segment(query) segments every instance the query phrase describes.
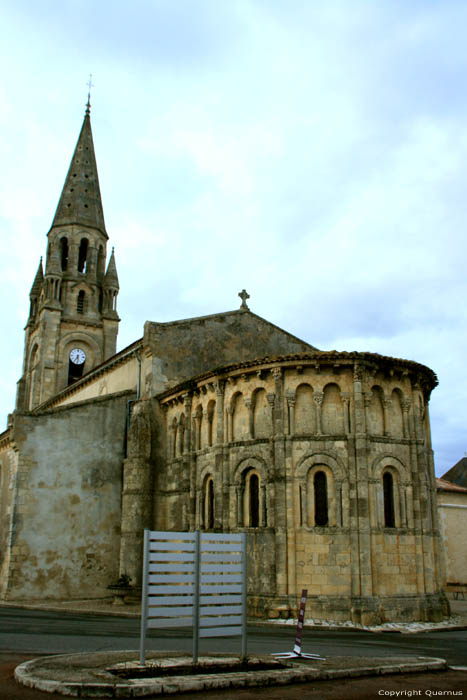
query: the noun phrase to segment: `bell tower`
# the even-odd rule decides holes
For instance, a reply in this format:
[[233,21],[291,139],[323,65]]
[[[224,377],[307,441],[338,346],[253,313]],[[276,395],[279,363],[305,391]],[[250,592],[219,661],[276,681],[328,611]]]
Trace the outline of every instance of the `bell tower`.
[[25,331],[25,344],[22,376],[18,383],[17,410],[31,410],[74,382],[115,353],[119,319],[116,304],[119,287],[115,258],[113,249],[106,269],[108,235],[105,226],[90,120],[89,96],[83,123],[52,224],[47,236],[47,250],[44,270],[41,259],[30,293],[30,309]]

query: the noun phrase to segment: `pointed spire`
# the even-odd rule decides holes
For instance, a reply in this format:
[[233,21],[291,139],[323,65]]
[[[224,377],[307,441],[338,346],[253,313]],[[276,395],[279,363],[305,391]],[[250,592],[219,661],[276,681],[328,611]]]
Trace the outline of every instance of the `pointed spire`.
[[45,275],[47,276],[51,275],[56,276],[60,276],[62,273],[58,248],[54,246],[51,252],[46,259],[46,268]]
[[112,252],[109,261],[106,273],[104,279],[104,286],[108,288],[119,290],[119,283],[115,259],[114,248],[112,248]]
[[30,297],[39,297],[44,278],[43,272],[42,259],[41,255],[40,261],[30,292]]
[[77,224],[98,229],[108,238],[106,231],[98,177],[97,166],[94,149],[90,119],[90,105],[89,94],[83,123],[67,175],[51,228],[64,225]]

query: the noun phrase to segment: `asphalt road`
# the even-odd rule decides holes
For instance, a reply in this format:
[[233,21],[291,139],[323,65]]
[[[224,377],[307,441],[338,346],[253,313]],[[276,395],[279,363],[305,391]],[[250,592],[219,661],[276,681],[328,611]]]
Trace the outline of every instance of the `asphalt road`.
[[[35,654],[48,653],[67,653],[112,650],[136,650],[139,645],[139,619],[63,612],[54,612],[1,607],[0,612],[0,650]],[[467,666],[467,630],[410,634],[390,633],[376,633],[346,629],[336,631],[304,629],[303,651],[322,655],[388,656],[407,655],[434,656],[446,659],[450,665]],[[248,627],[248,652],[253,653],[271,653],[292,650],[296,630],[292,627],[252,626]],[[150,632],[147,641],[147,648],[151,650],[184,650],[190,653],[192,648],[190,632],[181,630],[159,630]],[[200,640],[200,653],[211,651],[235,652],[240,646],[240,640],[235,638]]]

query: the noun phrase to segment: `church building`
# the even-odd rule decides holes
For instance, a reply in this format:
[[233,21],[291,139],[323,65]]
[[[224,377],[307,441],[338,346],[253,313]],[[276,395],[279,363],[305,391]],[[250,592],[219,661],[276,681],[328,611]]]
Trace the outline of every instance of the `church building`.
[[25,331],[24,359],[15,408],[0,439],[0,599],[7,600],[105,598],[120,576],[128,577],[136,596],[141,582],[143,529],[248,532],[248,613],[261,617],[285,618],[296,615],[301,589],[308,589],[309,613],[313,618],[369,624],[398,620],[439,620],[450,611],[442,586],[443,575],[428,405],[438,378],[429,368],[415,362],[370,353],[322,351],[255,314],[247,305],[248,295],[243,289],[238,309],[170,322],[146,321],[141,338],[116,353],[119,283],[114,251],[109,252],[88,106],[48,238],[44,266],[41,260],[30,291],[30,309]]

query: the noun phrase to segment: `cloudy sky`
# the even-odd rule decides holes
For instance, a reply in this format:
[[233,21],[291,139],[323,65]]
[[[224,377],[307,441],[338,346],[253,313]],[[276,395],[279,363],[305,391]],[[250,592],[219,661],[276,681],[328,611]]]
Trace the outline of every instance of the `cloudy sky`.
[[467,452],[466,425],[467,374],[463,364],[467,342],[466,279],[467,139],[466,43],[467,5],[464,0],[340,0],[102,0],[1,0],[0,58],[3,68],[0,89],[0,221],[3,246],[0,285],[3,329],[0,409],[3,424],[14,405],[15,385],[21,373],[24,325],[28,314],[28,295],[82,122],[89,73],[93,73],[92,123],[107,229],[115,249],[119,275],[120,349],[142,335],[144,320],[165,321],[239,308],[238,291],[248,289],[250,309],[322,349],[371,351],[418,361],[433,368],[441,381],[430,402],[437,475],[441,475]]

